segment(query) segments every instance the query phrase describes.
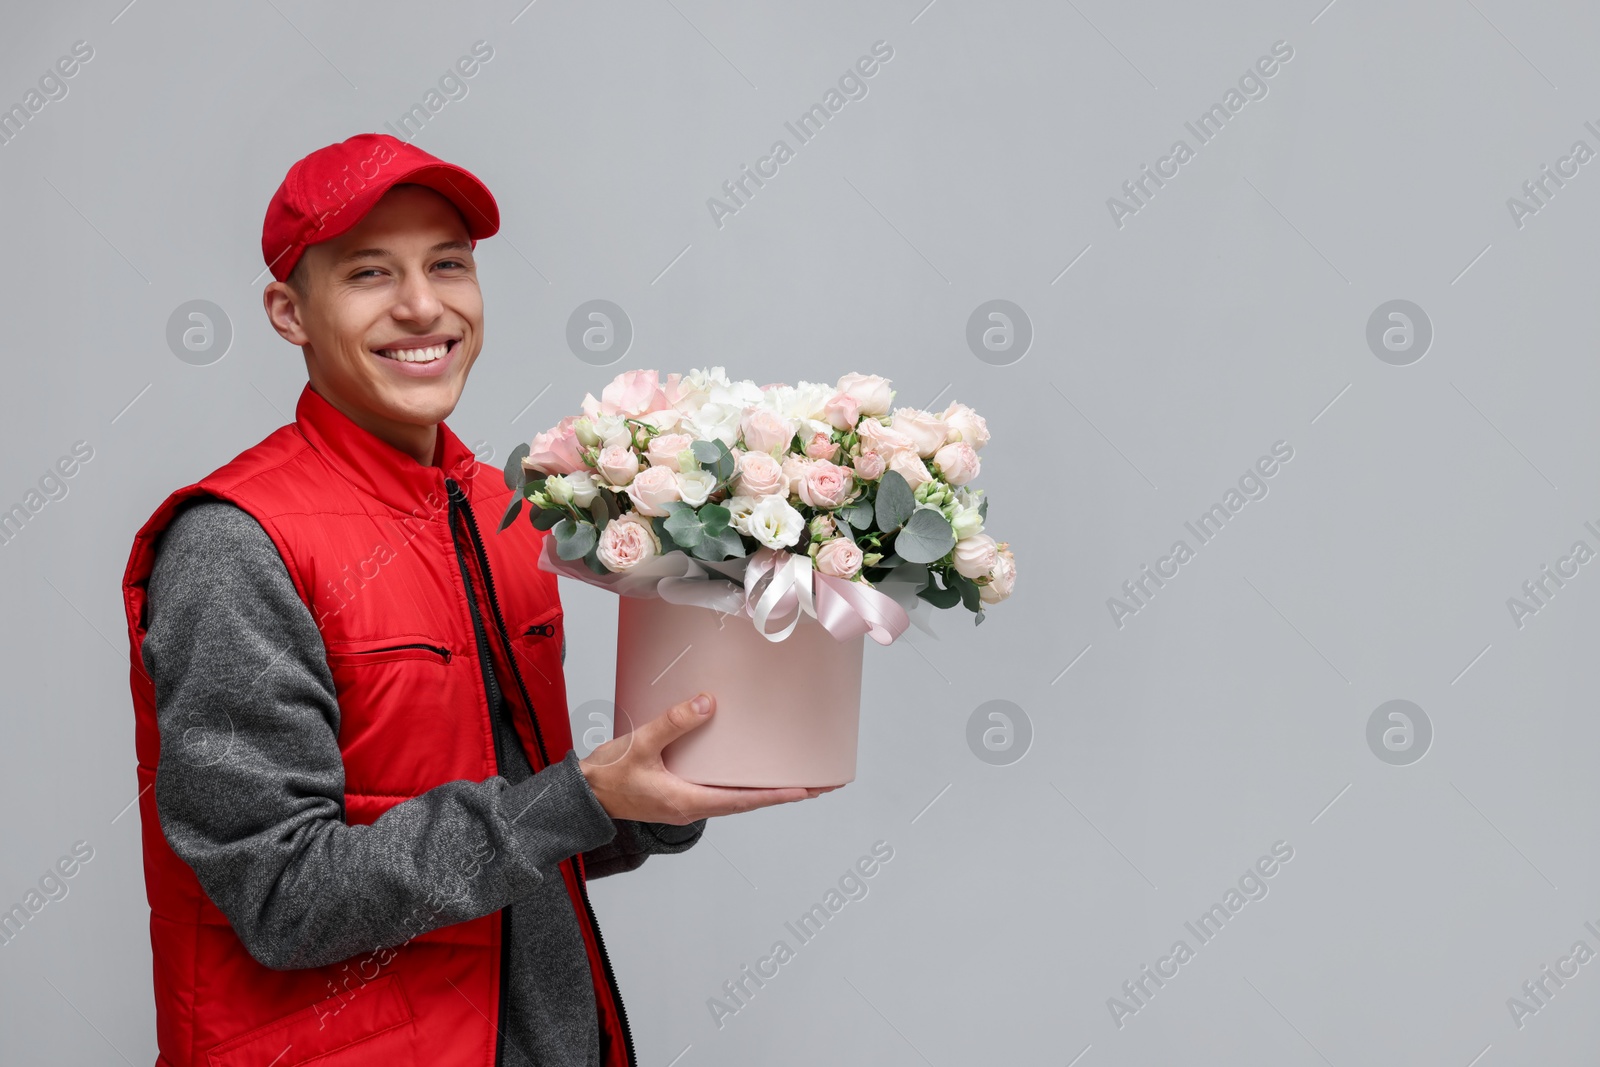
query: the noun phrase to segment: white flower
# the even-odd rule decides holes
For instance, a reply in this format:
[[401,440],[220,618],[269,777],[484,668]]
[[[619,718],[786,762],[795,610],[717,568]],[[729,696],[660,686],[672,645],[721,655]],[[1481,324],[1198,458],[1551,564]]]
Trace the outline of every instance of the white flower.
[[752,496],[739,494],[733,494],[721,504],[730,512],[730,525],[741,534],[753,536],[749,526],[749,517],[758,499]]
[[957,502],[951,505],[947,518],[951,525],[958,541],[981,533],[984,528],[982,518],[976,506],[963,506],[958,497]]
[[789,504],[785,494],[775,493],[759,498],[748,518],[749,534],[766,547],[777,549],[786,548],[796,544],[806,528],[805,520],[799,511]]
[[578,508],[587,508],[594,500],[599,487],[590,471],[578,471],[564,476],[572,495],[572,503]]
[[632,429],[625,421],[623,416],[617,415],[596,414],[590,418],[594,434],[600,438],[600,448],[617,446],[632,448]]
[[716,476],[710,472],[702,469],[675,472],[680,496],[683,502],[697,508],[704,504],[717,482]]

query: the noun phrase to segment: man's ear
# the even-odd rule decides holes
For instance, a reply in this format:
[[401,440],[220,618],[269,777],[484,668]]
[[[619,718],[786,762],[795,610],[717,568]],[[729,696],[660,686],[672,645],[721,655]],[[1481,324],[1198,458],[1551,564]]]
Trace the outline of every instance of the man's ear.
[[309,337],[302,323],[300,302],[303,298],[284,282],[274,281],[263,290],[263,305],[270,322],[279,335],[293,345],[302,346],[309,343]]

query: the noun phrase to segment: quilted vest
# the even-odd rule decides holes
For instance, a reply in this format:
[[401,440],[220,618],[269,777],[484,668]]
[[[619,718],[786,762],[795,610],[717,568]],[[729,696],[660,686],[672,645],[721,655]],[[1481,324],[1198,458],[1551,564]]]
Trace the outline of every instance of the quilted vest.
[[[369,825],[390,807],[450,780],[483,780],[497,773],[488,697],[462,570],[465,562],[520,741],[535,772],[564,756],[573,746],[560,652],[565,630],[556,577],[535,565],[543,536],[524,519],[496,532],[511,495],[499,470],[485,465],[442,423],[432,466],[424,466],[357,425],[307,385],[297,401],[296,418],[203,479],[170,494],[135,536],[122,589],[129,633],[144,870],[149,907],[160,1067],[286,1067],[314,1061],[317,1067],[491,1067],[501,1061],[500,1020],[505,961],[500,912],[418,934],[403,944],[319,968],[274,971],[255,960],[162,833],[152,787],[160,751],[153,684],[142,666],[146,597],[157,538],[183,502],[200,494],[220,497],[248,511],[269,534],[321,632],[340,707],[338,742],[345,770],[344,821]],[[631,1033],[587,891],[581,855],[559,864],[588,950],[605,1067],[634,1067]]]

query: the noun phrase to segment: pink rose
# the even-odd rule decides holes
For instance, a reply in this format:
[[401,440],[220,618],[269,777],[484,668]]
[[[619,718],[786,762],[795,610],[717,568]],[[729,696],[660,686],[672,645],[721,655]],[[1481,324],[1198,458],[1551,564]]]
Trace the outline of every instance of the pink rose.
[[640,470],[639,458],[632,448],[622,445],[613,445],[603,448],[599,453],[597,459],[597,469],[606,482],[614,486],[626,486]]
[[676,470],[678,466],[678,453],[690,447],[695,439],[693,435],[681,433],[662,433],[652,438],[646,448],[645,458],[651,466],[666,466]]
[[648,520],[629,512],[608,523],[599,535],[596,553],[599,560],[611,572],[627,571],[652,557],[660,554],[661,544]]
[[854,478],[851,469],[825,460],[812,460],[806,468],[796,490],[801,500],[806,504],[816,508],[830,509],[839,507],[847,501],[854,489]]
[[893,391],[889,387],[889,380],[880,376],[849,373],[839,379],[836,386],[838,393],[847,395],[855,400],[860,416],[875,416],[887,414],[893,397]]
[[860,418],[859,406],[856,400],[847,394],[839,393],[827,401],[824,407],[824,418],[835,428],[847,431],[853,429]]
[[735,479],[740,494],[756,498],[787,491],[783,469],[776,458],[764,452],[744,451],[737,457]]
[[926,411],[914,408],[896,408],[893,415],[892,428],[908,436],[918,456],[925,458],[932,456],[948,439],[949,428],[942,418]]
[[902,475],[913,490],[932,479],[932,475],[921,458],[911,451],[903,450],[895,453],[889,460],[889,469],[896,471]]
[[869,417],[861,420],[856,429],[864,451],[874,451],[882,454],[887,462],[898,452],[916,452],[911,436],[899,429],[886,426],[877,418]]
[[774,411],[764,408],[756,408],[744,414],[741,424],[745,446],[748,450],[772,454],[786,452],[789,448],[795,433],[793,422]]
[[647,413],[671,407],[660,385],[657,370],[634,370],[621,373],[602,390],[601,409],[611,414],[620,414],[636,418]]
[[997,547],[997,556],[994,568],[990,571],[991,581],[978,586],[980,599],[987,603],[997,603],[1009,597],[1013,590],[1016,574],[1014,559],[1005,542],[1001,542]]
[[806,440],[804,448],[805,453],[809,458],[835,461],[841,447],[833,440],[831,434],[825,431],[817,431]]
[[978,475],[981,465],[976,449],[964,442],[958,441],[942,445],[935,454],[933,458],[943,480],[952,485],[960,486],[966,484]]
[[579,451],[580,446],[575,427],[578,416],[567,416],[554,428],[536,434],[531,443],[529,455],[522,462],[524,470],[531,470],[544,474],[568,474],[588,468]]
[[948,441],[961,441],[972,446],[975,450],[980,449],[988,442],[990,436],[985,420],[967,405],[952,401],[943,414],[949,430]]
[[681,499],[676,467],[652,466],[641,471],[631,481],[626,491],[639,513],[648,516],[665,516],[671,513],[664,505],[668,502]]
[[809,467],[816,462],[798,454],[790,454],[782,461],[781,470],[787,484],[786,494],[795,495],[799,493],[801,484],[806,475]]
[[880,478],[887,468],[886,461],[881,453],[874,451],[864,451],[852,461],[858,478],[864,481],[874,481]]
[[860,570],[863,560],[863,554],[860,548],[847,538],[841,537],[826,542],[818,549],[814,561],[816,568],[822,573],[843,579],[850,579]]
[[954,569],[968,579],[976,579],[989,574],[995,567],[998,554],[996,542],[989,535],[980,533],[957,541],[953,551]]

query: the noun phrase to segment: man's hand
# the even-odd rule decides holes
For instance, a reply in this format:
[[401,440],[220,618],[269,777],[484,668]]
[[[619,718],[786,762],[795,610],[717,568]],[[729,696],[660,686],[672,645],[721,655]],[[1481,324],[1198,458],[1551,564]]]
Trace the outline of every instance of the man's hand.
[[[600,745],[579,765],[597,799],[612,818],[682,825],[707,817],[743,812],[762,807],[815,797],[836,787],[752,788],[706,786],[690,783],[666,769],[660,752],[669,742],[709,722],[716,703],[710,694],[701,693],[693,700],[684,701],[638,729]],[[695,708],[695,701],[704,701],[704,713]]]

